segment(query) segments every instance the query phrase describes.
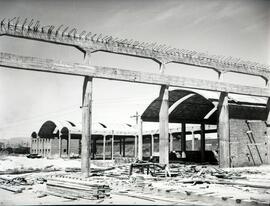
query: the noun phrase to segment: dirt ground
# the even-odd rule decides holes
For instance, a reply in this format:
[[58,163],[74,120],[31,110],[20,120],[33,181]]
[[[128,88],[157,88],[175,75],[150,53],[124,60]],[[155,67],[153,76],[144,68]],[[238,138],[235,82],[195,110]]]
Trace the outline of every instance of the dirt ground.
[[[96,173],[87,181],[99,181],[111,187],[110,196],[103,199],[89,200],[80,198],[73,200],[46,194],[47,188],[45,180],[52,176],[67,176],[70,178],[81,178],[80,172],[66,172],[66,168],[80,168],[80,159],[29,159],[24,156],[2,156],[0,159],[0,180],[11,180],[17,177],[23,178],[32,183],[31,185],[23,185],[15,186],[24,189],[19,193],[15,193],[0,188],[0,205],[50,205],[59,204],[64,205],[103,204],[154,205],[249,205],[270,205],[270,165],[266,165],[254,167],[220,169],[216,166],[198,165],[184,165],[177,164],[171,165],[172,174],[176,174],[175,177],[153,176],[149,174],[142,174],[139,170],[134,170],[133,174],[129,176],[129,164],[116,165],[113,161],[93,161],[91,165],[92,170],[98,170],[113,167],[111,170]],[[5,172],[20,171],[28,170],[30,168],[33,172],[18,174],[4,174]]]

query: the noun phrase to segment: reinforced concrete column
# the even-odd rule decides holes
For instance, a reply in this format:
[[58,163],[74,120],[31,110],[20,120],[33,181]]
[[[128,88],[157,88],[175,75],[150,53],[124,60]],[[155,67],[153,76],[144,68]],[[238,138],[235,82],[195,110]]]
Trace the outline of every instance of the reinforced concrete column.
[[221,168],[230,167],[230,135],[229,120],[229,116],[228,97],[228,93],[222,92],[221,92],[219,100],[218,110],[219,108],[218,117],[218,130],[219,150],[219,165]]
[[61,157],[62,149],[62,144],[61,133],[59,129],[59,135],[58,139],[59,137],[58,141],[59,139],[58,145],[59,143],[58,147],[59,151],[59,157]]
[[119,140],[119,152],[121,156],[122,154],[122,137],[120,135]]
[[[84,81],[83,88],[82,103],[83,101],[82,108],[82,130],[81,151],[81,170],[84,177],[88,177],[89,176],[90,168],[91,140],[92,120],[92,99],[93,85],[93,81],[92,77],[85,76]],[[85,64],[90,64],[90,57],[91,53],[87,52],[85,52],[84,61]]]
[[134,157],[137,158],[138,156],[138,152],[137,154],[138,148],[137,150],[138,144],[137,135],[135,135],[134,138]]
[[138,124],[138,159],[141,160],[143,159],[143,122],[141,118],[140,117]]
[[124,158],[125,156],[125,144],[126,140],[124,136],[123,138],[123,151],[122,154]]
[[87,177],[89,176],[90,168],[90,154],[91,142],[92,112],[92,89],[93,87],[92,82],[92,78],[88,77],[85,77],[84,83],[83,96],[82,117],[82,139],[81,160],[81,170],[84,176]]
[[150,149],[149,147],[150,151],[149,149],[150,153],[150,157],[153,156],[154,150],[153,152],[154,144],[154,140],[153,142],[154,138],[152,133],[150,136]]
[[103,135],[103,160],[107,159],[106,158],[106,135]]
[[268,156],[267,160],[267,164],[270,164],[270,98],[268,98],[267,105],[267,119],[266,123],[267,129],[267,158]]
[[181,123],[181,149],[182,153],[181,156],[182,158],[186,158],[186,125],[185,123]]
[[172,133],[169,133],[170,141],[170,152],[174,151],[173,150],[173,137]]
[[44,158],[45,156],[45,151],[44,142],[45,138],[42,138],[42,154]]
[[113,161],[114,155],[114,131],[112,131],[111,140],[111,158]]
[[70,160],[71,150],[71,134],[69,129],[68,131],[68,157]]
[[169,102],[168,104],[169,97],[169,93],[168,86],[166,85],[162,85],[161,88],[160,92],[161,106],[159,116],[159,133],[160,131],[159,140],[159,163],[162,164],[169,164],[169,143],[168,138],[169,126],[169,111],[168,113],[169,107]]
[[201,124],[201,139],[200,144],[201,158],[201,162],[204,162],[205,160],[205,124]]
[[192,136],[192,151],[195,151],[195,138],[194,129],[192,126],[191,130]]
[[41,139],[37,136],[36,142],[37,154],[39,154],[39,139]]

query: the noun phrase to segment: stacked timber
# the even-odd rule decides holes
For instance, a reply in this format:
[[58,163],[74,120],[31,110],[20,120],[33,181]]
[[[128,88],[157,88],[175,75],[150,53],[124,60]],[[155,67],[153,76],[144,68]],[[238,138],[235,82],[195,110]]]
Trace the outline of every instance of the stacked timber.
[[56,194],[60,196],[70,197],[72,199],[82,198],[85,199],[98,199],[105,198],[110,196],[110,187],[100,181],[95,181],[88,179],[69,176],[55,175],[57,176],[52,176],[47,179],[47,186],[48,194]]

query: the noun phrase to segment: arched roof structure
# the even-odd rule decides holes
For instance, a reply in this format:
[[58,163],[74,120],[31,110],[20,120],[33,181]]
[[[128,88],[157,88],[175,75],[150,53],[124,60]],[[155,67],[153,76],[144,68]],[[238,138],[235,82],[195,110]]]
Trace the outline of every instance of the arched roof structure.
[[[61,135],[67,135],[68,133],[81,135],[82,133],[82,125],[79,123],[75,123],[70,121],[54,120],[49,120],[42,124],[41,128],[39,129],[38,136],[42,138],[52,138],[58,136],[59,136],[59,130]],[[106,124],[99,122],[97,123],[93,123],[92,132],[93,135],[112,135],[110,134],[119,135],[136,135],[136,130],[130,125],[122,123],[123,124]]]
[[[180,123],[182,122],[194,124],[196,123],[217,124],[218,118],[218,100],[215,96],[196,92],[192,90],[182,90],[179,89],[175,90],[169,91],[169,123]],[[235,95],[233,96],[229,96],[229,114],[230,118],[236,119],[257,120],[266,120],[266,100],[263,98],[257,98],[240,96]],[[158,96],[146,109],[142,115],[142,120],[150,122],[159,122],[159,112],[160,110],[162,97]]]
[[[91,133],[94,135],[112,135],[110,134],[119,135],[136,135],[136,130],[130,125],[123,123],[121,124],[117,123],[112,123],[110,124],[98,122],[99,123],[93,123],[92,125],[92,129]],[[64,127],[61,129],[61,133],[65,135],[69,134],[67,133],[69,132],[72,134],[80,134],[83,132],[81,131],[82,125],[80,124],[76,124],[75,127]]]
[[73,127],[74,123],[70,122],[71,121],[54,120],[49,120],[42,124],[42,125],[40,129],[39,128],[38,136],[42,138],[52,138],[59,135],[59,130],[60,132],[63,127]]

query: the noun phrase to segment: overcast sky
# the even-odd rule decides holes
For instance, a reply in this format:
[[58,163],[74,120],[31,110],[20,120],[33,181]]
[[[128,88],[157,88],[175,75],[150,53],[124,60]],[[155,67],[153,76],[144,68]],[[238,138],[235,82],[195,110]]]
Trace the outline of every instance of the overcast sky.
[[[174,1],[148,0],[122,0],[70,1],[50,0],[8,1],[0,0],[0,19],[17,17],[40,20],[43,25],[52,24],[56,26],[63,24],[76,28],[80,31],[84,30],[122,38],[134,39],[144,42],[156,42],[181,49],[187,49],[219,55],[238,57],[247,60],[270,64],[270,1],[255,0],[251,1],[245,0],[241,1],[237,0],[180,0]],[[83,78],[79,77],[6,69],[8,68],[0,68],[0,138],[5,138],[17,136],[30,136],[31,132],[39,129],[43,121],[51,119],[64,119],[77,122],[81,122],[81,112],[80,108],[81,102]],[[142,112],[159,93],[159,87],[155,86],[94,79],[93,108],[93,122],[120,122],[135,123],[134,119],[129,117],[137,111]],[[74,48],[8,37],[0,37],[0,51],[29,56],[55,59],[73,62],[82,62],[84,55]],[[158,72],[158,66],[154,61],[103,53],[94,53],[91,59],[91,64],[108,66],[150,72]],[[166,74],[189,76],[197,78],[216,80],[217,74],[211,70],[192,68],[172,64],[167,67]],[[256,77],[249,78],[236,75],[227,75],[224,80],[263,87],[264,82]]]

